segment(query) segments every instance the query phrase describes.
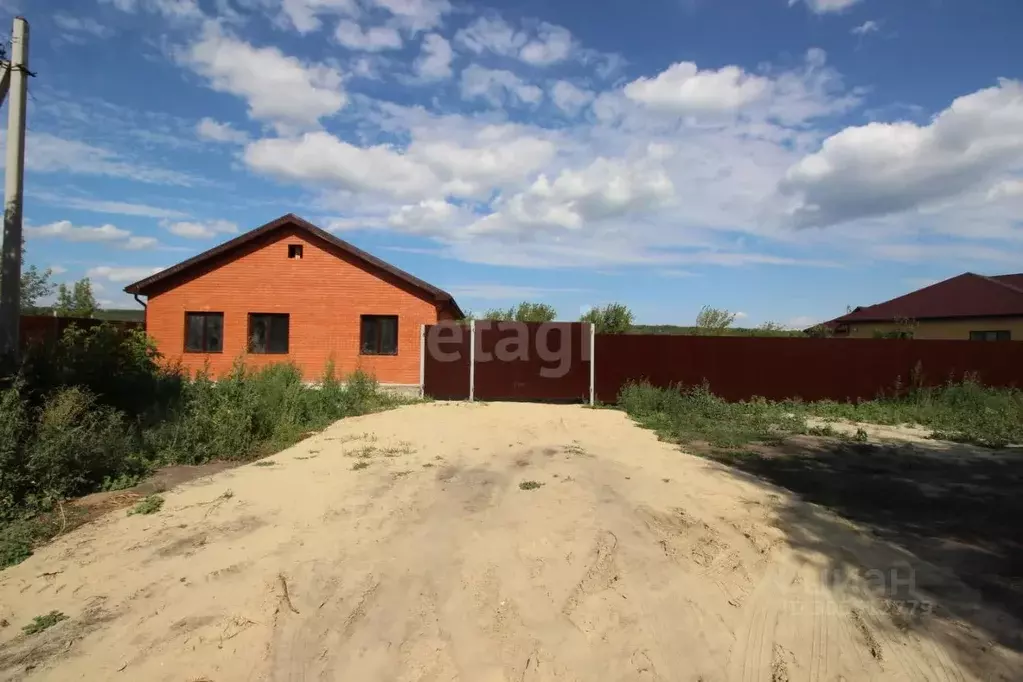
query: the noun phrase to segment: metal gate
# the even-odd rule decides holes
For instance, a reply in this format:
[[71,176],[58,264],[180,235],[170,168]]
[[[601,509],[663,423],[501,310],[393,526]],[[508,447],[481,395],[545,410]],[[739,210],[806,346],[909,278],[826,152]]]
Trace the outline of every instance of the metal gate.
[[580,323],[531,323],[475,321],[468,325],[451,323],[425,326],[423,332],[421,372],[424,394],[438,399],[531,400],[592,402],[593,396],[593,349],[592,326]]

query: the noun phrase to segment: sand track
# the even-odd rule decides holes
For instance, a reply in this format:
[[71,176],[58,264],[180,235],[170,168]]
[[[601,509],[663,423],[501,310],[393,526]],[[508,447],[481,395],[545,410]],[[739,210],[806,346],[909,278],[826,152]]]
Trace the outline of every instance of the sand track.
[[[836,577],[828,558],[793,547],[774,521],[781,505],[805,510],[809,523],[863,570],[892,566],[893,549],[777,489],[682,452],[634,425],[622,413],[571,406],[436,403],[343,421],[271,459],[274,466],[243,466],[170,491],[162,512],[145,518],[116,511],[59,539],[27,561],[0,574],[0,650],[0,679],[77,680],[302,680],[511,682],[549,680],[1011,680],[1023,660],[949,615],[906,614],[906,593],[895,603],[854,570]],[[53,609],[70,618],[35,636],[20,635],[20,626]],[[911,596],[943,614],[941,602],[911,586]],[[524,480],[542,483],[536,490],[519,489]],[[992,613],[988,622],[1008,623],[1002,614]]]

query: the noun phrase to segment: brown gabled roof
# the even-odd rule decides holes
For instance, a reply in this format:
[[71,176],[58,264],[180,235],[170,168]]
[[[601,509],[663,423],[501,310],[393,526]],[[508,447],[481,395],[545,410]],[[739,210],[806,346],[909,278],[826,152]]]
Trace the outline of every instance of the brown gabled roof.
[[889,321],[902,318],[917,320],[982,317],[1023,316],[1023,273],[988,277],[972,273],[965,273],[879,304],[857,309],[826,324]]
[[261,226],[186,260],[125,287],[125,293],[146,295],[155,285],[175,276],[182,274],[213,259],[224,255],[276,230],[286,227],[297,228],[334,246],[369,265],[386,273],[406,283],[437,301],[449,305],[457,318],[465,317],[452,295],[366,252],[293,214],[289,213]]

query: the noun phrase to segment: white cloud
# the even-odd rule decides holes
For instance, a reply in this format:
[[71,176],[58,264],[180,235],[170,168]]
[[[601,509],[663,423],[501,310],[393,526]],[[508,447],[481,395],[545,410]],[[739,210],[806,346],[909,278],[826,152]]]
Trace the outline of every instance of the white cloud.
[[480,17],[456,33],[455,41],[460,47],[476,54],[491,52],[498,55],[516,58],[535,66],[545,66],[565,60],[571,55],[575,46],[571,33],[566,28],[546,23],[538,23],[533,30],[517,30],[500,17],[495,15]]
[[[346,192],[394,198],[404,202],[434,199],[445,196],[483,198],[496,190],[520,186],[554,157],[557,150],[556,144],[527,127],[510,124],[485,124],[459,116],[428,117],[412,125],[410,142],[404,150],[391,145],[358,146],[323,132],[307,134],[299,138],[267,139],[248,144],[243,157],[247,165],[255,171],[299,182],[309,182]],[[351,208],[351,198],[343,198],[337,205]]]
[[438,34],[433,33],[425,36],[422,42],[420,55],[416,60],[413,67],[416,75],[419,79],[425,81],[446,79],[451,77],[452,73],[451,63],[453,58],[453,53],[450,43],[444,38]]
[[594,98],[593,92],[578,87],[570,82],[563,80],[559,80],[554,83],[550,90],[550,95],[552,100],[559,109],[570,115],[575,115],[583,108],[589,104]]
[[160,14],[168,19],[182,21],[191,21],[200,19],[204,16],[200,8],[197,0],[101,0],[101,2],[111,4],[118,9],[125,12],[133,13],[141,10]]
[[74,243],[92,242],[101,243],[109,243],[124,249],[135,250],[151,248],[159,244],[155,238],[134,236],[130,231],[108,224],[95,227],[87,226],[74,226],[70,221],[63,220],[39,226],[27,226],[26,231],[29,236],[40,238],[54,238]]
[[211,238],[223,234],[234,234],[238,232],[238,227],[236,223],[224,220],[213,220],[204,222],[186,221],[174,222],[164,221],[160,224],[174,235],[186,238]]
[[400,26],[413,33],[430,30],[438,27],[442,24],[444,15],[453,10],[452,5],[446,0],[368,0],[368,4],[389,12]]
[[996,201],[1007,198],[1023,197],[1023,179],[1010,179],[999,182],[990,189],[987,194],[988,200]]
[[46,269],[49,269],[53,275],[58,275],[63,274],[67,272],[67,268],[56,264],[50,266]]
[[249,137],[247,133],[236,129],[228,123],[222,123],[208,117],[204,117],[196,126],[196,133],[202,139],[218,142],[229,143],[242,144],[248,141]]
[[464,211],[457,206],[444,200],[428,199],[415,204],[403,206],[392,214],[388,219],[388,223],[393,227],[405,232],[416,233],[446,232],[455,224],[465,224]]
[[342,75],[336,68],[320,63],[310,63],[284,54],[275,47],[259,48],[226,34],[214,23],[208,22],[203,29],[202,36],[179,55],[179,60],[207,79],[212,89],[241,97],[248,102],[250,118],[274,123],[281,130],[318,127],[319,119],[336,113],[347,103],[347,97],[342,87]]
[[793,6],[800,2],[805,2],[806,6],[813,12],[819,14],[839,12],[844,10],[861,1],[859,0],[789,0],[789,7]]
[[556,143],[537,135],[535,131],[510,124],[500,125],[486,125],[465,131],[457,140],[439,136],[433,131],[416,131],[408,150],[409,156],[430,168],[441,182],[440,191],[445,194],[463,197],[481,198],[497,189],[508,188],[524,180],[546,165],[555,157],[557,150]]
[[543,100],[543,90],[537,86],[529,84],[510,71],[489,69],[473,64],[462,72],[460,85],[462,98],[468,100],[482,98],[496,108],[506,103],[522,103],[536,105]]
[[97,227],[76,227],[69,221],[63,220],[39,226],[30,226],[25,229],[29,235],[48,238],[58,238],[72,242],[105,242],[125,240],[132,235],[129,231],[118,228],[111,224],[107,224]]
[[520,59],[528,63],[539,66],[545,66],[565,60],[570,54],[573,48],[573,40],[570,32],[562,27],[543,23],[537,29],[536,36],[523,46],[519,54]]
[[281,23],[289,24],[300,33],[305,34],[319,29],[322,24],[318,16],[322,14],[338,14],[348,16],[358,16],[360,10],[356,0],[281,0]]
[[63,31],[62,37],[71,42],[84,42],[85,35],[97,38],[107,38],[113,35],[113,30],[89,17],[76,17],[59,13],[53,16],[53,20],[56,26]]
[[99,226],[76,226],[66,219],[38,226],[32,225],[26,226],[26,232],[29,237],[47,239],[57,239],[73,243],[103,243],[129,250],[139,250],[152,248],[158,246],[158,239],[151,237],[143,237],[134,235],[128,230],[117,227],[111,224],[106,224]]
[[346,20],[341,20],[338,25],[335,32],[335,38],[339,44],[351,50],[367,51],[372,52],[387,50],[400,49],[404,43],[397,29],[389,26],[376,26],[363,29],[356,21]]
[[675,190],[671,180],[655,161],[644,159],[632,162],[599,158],[581,170],[564,170],[552,181],[543,174],[526,190],[498,203],[497,210],[468,227],[468,232],[478,234],[520,232],[524,230],[579,230],[590,224],[630,214],[637,215],[664,205],[674,197]]
[[466,27],[458,31],[455,36],[455,41],[459,46],[476,54],[480,54],[487,51],[506,56],[517,55],[519,51],[526,43],[528,38],[525,34],[515,30],[512,26],[498,16],[484,16],[478,18]]
[[767,95],[772,84],[768,79],[747,73],[737,66],[727,66],[717,70],[701,70],[693,62],[678,62],[653,78],[642,77],[628,84],[624,90],[626,97],[656,110],[679,115],[710,114],[737,110]]
[[880,24],[876,21],[872,20],[868,20],[850,30],[853,35],[863,36],[880,31]]
[[245,162],[254,170],[294,180],[322,183],[353,192],[377,192],[399,197],[418,197],[431,193],[438,184],[438,180],[428,167],[410,160],[394,148],[387,145],[358,147],[324,132],[305,133],[299,139],[263,139],[248,145],[244,154]]
[[55,193],[42,191],[31,191],[29,196],[49,204],[74,209],[101,213],[162,218],[181,218],[187,215],[179,210],[167,209],[141,204],[67,196]]
[[140,250],[152,248],[158,245],[158,239],[151,237],[147,237],[131,236],[121,247],[130,250]]
[[[197,179],[178,171],[156,168],[135,162],[112,150],[76,140],[70,140],[47,133],[30,130],[27,135],[26,149],[31,150],[26,156],[26,166],[28,170],[45,173],[65,172],[86,175],[95,175],[129,179],[145,183],[188,186],[196,183]],[[5,134],[0,130],[0,142],[4,142]]]
[[362,0],[361,6],[356,0],[280,0],[281,10],[278,22],[291,27],[304,34],[318,30],[322,25],[321,16],[330,15],[358,18],[366,11],[377,11],[389,14],[396,26],[412,33],[433,29],[441,25],[445,14],[453,10],[448,0]]
[[91,278],[104,279],[110,282],[119,283],[130,283],[143,279],[164,269],[161,267],[140,267],[130,266],[126,267],[116,266],[99,266],[88,269],[86,275]]
[[877,123],[847,128],[825,140],[818,151],[805,157],[789,169],[781,188],[795,199],[791,212],[792,223],[798,226],[826,226],[865,217],[895,214],[954,197],[988,184],[1000,173],[1023,166],[1023,83],[1003,79],[998,85],[957,99],[927,125],[921,126],[911,122]]

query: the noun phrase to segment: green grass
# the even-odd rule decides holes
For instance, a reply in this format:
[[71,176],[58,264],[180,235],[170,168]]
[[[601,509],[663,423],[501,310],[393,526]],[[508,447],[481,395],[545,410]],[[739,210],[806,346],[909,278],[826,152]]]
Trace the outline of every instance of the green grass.
[[531,480],[519,482],[519,488],[522,490],[531,490],[540,488],[543,484],[539,482]]
[[164,504],[164,499],[158,495],[149,495],[144,498],[135,505],[128,513],[128,515],[149,515],[158,512]]
[[370,462],[365,460],[361,460],[354,463],[351,468],[353,470],[361,470],[366,468],[370,466]]
[[[713,448],[738,449],[750,443],[776,444],[795,434],[805,434],[834,437],[838,435],[830,425],[811,427],[806,423],[809,418],[883,424],[916,424],[932,429],[936,438],[993,447],[1023,443],[1023,390],[986,388],[970,380],[940,387],[917,389],[902,397],[883,398],[855,403],[750,400],[731,404],[714,395],[708,387],[663,389],[641,383],[625,385],[619,396],[619,406],[639,423],[656,431],[662,439],[680,443],[702,442]],[[862,442],[867,439],[866,431],[860,429],[849,439]]]
[[254,466],[261,467],[272,467],[276,465],[276,462],[272,460],[262,460],[254,463]]
[[69,617],[61,612],[55,610],[41,616],[35,616],[30,624],[22,627],[22,631],[27,635],[34,635],[47,629],[68,618]]

